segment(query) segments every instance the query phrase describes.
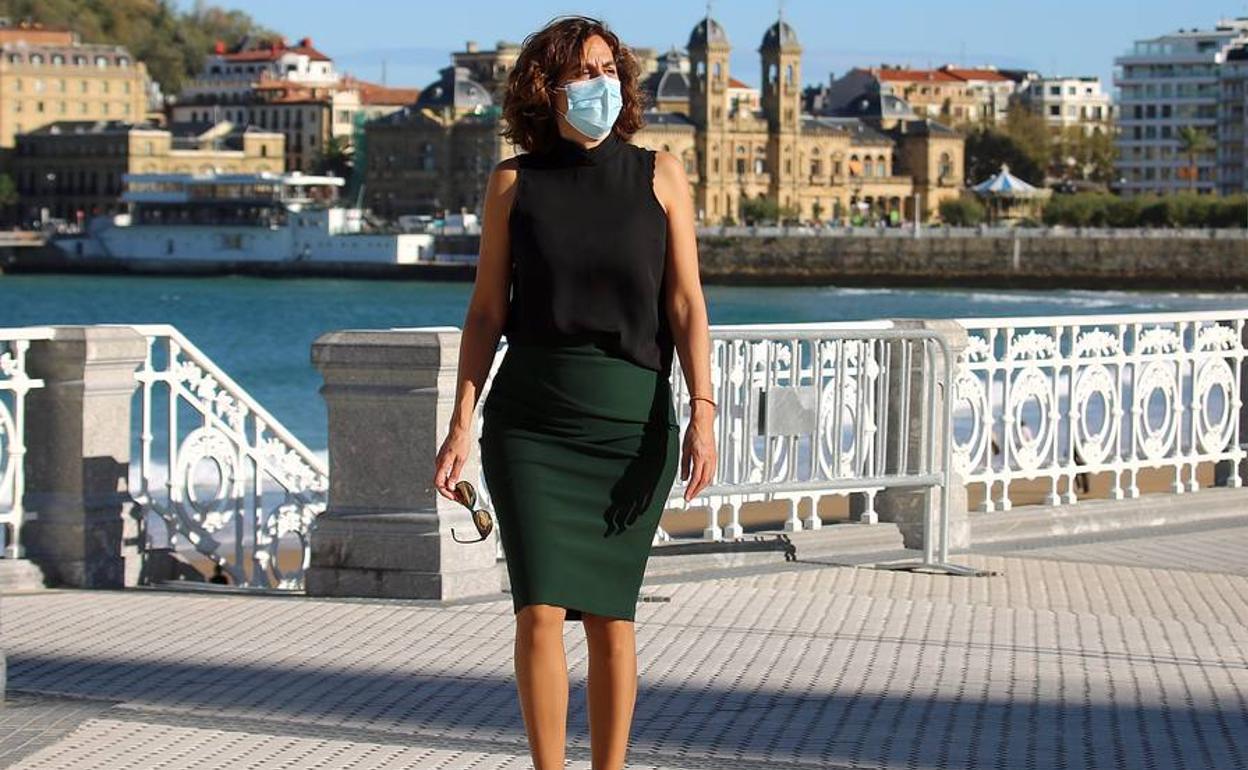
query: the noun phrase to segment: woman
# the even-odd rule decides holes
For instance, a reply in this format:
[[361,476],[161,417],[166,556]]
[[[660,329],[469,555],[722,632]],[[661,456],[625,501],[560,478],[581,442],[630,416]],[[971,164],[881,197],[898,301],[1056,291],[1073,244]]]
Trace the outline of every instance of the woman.
[[[456,400],[447,437],[436,459],[435,487],[449,499],[471,448],[475,404],[503,333],[509,343],[483,408],[481,462],[502,537],[516,621],[515,672],[521,707],[535,768],[563,768],[568,689],[563,622],[581,619],[589,652],[588,709],[594,768],[623,766],[636,694],[635,607],[654,532],[676,473],[678,447],[686,502],[697,496],[713,477],[716,465],[707,313],[699,281],[692,205],[682,164],[670,153],[645,149],[627,142],[642,125],[638,63],[600,20],[572,15],[556,19],[526,39],[506,85],[504,136],[526,152],[498,163],[487,182],[476,282],[463,327]],[[692,406],[682,448],[669,382],[674,349],[679,352]]]

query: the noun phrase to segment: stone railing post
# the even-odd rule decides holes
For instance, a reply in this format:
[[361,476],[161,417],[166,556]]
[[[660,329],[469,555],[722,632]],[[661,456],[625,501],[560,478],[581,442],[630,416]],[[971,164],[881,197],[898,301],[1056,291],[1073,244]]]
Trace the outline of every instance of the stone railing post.
[[[312,524],[310,565],[304,576],[308,596],[351,596],[451,600],[502,593],[493,537],[471,545],[452,541],[449,528],[453,524],[461,538],[477,537],[467,509],[439,495],[432,484],[434,460],[448,428],[455,390],[461,331],[451,326],[416,329],[336,331],[321,335],[312,346],[312,360],[325,378],[321,391],[328,405],[329,506]],[[461,478],[477,479],[478,449],[474,441],[468,464],[461,470]]]
[[[907,443],[909,469],[914,470],[924,451],[923,440],[938,441],[953,427],[943,424],[943,399],[949,396],[937,389],[934,414],[927,414],[922,382],[923,351],[917,342],[911,348],[909,398],[910,404],[908,425],[902,422],[901,345],[894,345],[890,365],[893,374],[889,382],[888,430],[901,433],[901,441],[890,435],[885,467],[887,473],[898,472],[902,440]],[[923,521],[928,512],[938,515],[940,508],[939,489],[892,488],[883,490],[876,497],[875,506],[881,521],[897,523],[906,548],[919,549],[923,547]],[[950,493],[949,549],[965,549],[971,544],[965,483],[955,471]],[[961,325],[951,320],[899,319],[894,321],[894,329],[932,329],[941,335],[949,346],[955,364],[967,344],[967,333]],[[938,371],[931,374],[943,378],[943,357],[938,352],[935,358]],[[935,468],[941,468],[940,444],[936,444],[934,458]],[[933,522],[939,522],[934,514]]]
[[133,374],[146,358],[147,342],[141,334],[127,327],[57,326],[52,339],[32,341],[27,358],[29,376],[44,379],[45,387],[30,391],[27,402],[24,505],[29,519],[21,529],[26,558],[41,568],[50,585],[84,588],[118,588],[137,585],[141,566],[140,522],[135,517],[137,507],[128,494],[132,396],[137,385]]

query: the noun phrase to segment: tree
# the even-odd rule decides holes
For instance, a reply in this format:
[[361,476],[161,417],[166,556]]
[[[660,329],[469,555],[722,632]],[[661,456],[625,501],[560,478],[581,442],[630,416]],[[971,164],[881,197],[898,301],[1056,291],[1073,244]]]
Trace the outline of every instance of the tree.
[[763,222],[776,222],[780,217],[780,207],[776,200],[760,195],[753,198],[743,198],[741,205],[742,217],[746,223],[751,225]]
[[1008,165],[1014,175],[1034,185],[1042,184],[1044,179],[1044,167],[1014,137],[999,129],[985,126],[972,131],[966,138],[965,178],[972,183],[977,183],[998,172],[1002,165]]
[[941,221],[951,226],[976,226],[986,219],[986,210],[984,206],[977,198],[967,196],[940,201],[939,208]]
[[15,182],[11,176],[7,173],[0,173],[0,208],[11,206],[18,202],[18,194]]
[[1090,133],[1085,132],[1083,126],[1068,126],[1055,135],[1052,142],[1050,172],[1053,176],[1107,183],[1114,179],[1114,162],[1116,158],[1116,151],[1112,136],[1099,128]]
[[349,139],[344,136],[332,136],[323,146],[318,165],[318,173],[327,174],[342,177],[346,179],[350,177],[353,167],[353,160],[354,150]]
[[1202,157],[1212,151],[1215,147],[1213,140],[1209,134],[1194,126],[1184,126],[1179,128],[1177,136],[1180,150],[1188,159],[1188,165],[1186,171],[1188,177],[1190,190],[1194,190],[1198,175],[1197,157]]

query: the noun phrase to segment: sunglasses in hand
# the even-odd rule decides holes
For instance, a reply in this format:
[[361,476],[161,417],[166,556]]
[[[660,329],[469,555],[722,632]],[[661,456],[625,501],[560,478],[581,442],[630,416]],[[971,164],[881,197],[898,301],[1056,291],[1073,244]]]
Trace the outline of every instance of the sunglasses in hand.
[[493,519],[489,511],[482,508],[477,508],[477,493],[473,485],[468,480],[461,480],[455,486],[456,500],[467,508],[472,514],[473,522],[480,536],[477,540],[462,540],[455,536],[454,527],[451,528],[452,537],[456,542],[465,543],[479,542],[485,539],[491,534],[493,527]]

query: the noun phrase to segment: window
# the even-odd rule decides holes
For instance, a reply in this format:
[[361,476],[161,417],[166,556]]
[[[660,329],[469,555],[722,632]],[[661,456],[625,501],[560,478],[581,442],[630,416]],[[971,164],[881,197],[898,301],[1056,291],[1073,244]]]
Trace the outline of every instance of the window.
[[103,56],[97,56],[95,59],[95,64],[97,68],[102,69],[107,68],[108,64],[108,59]]
[[938,174],[941,179],[946,179],[951,177],[953,169],[952,159],[950,153],[942,153],[939,158],[938,167]]
[[40,54],[30,54],[29,60],[30,64],[38,66],[44,64],[44,57]]
[[53,66],[64,66],[64,57],[60,54],[54,54],[51,58],[51,62]]

